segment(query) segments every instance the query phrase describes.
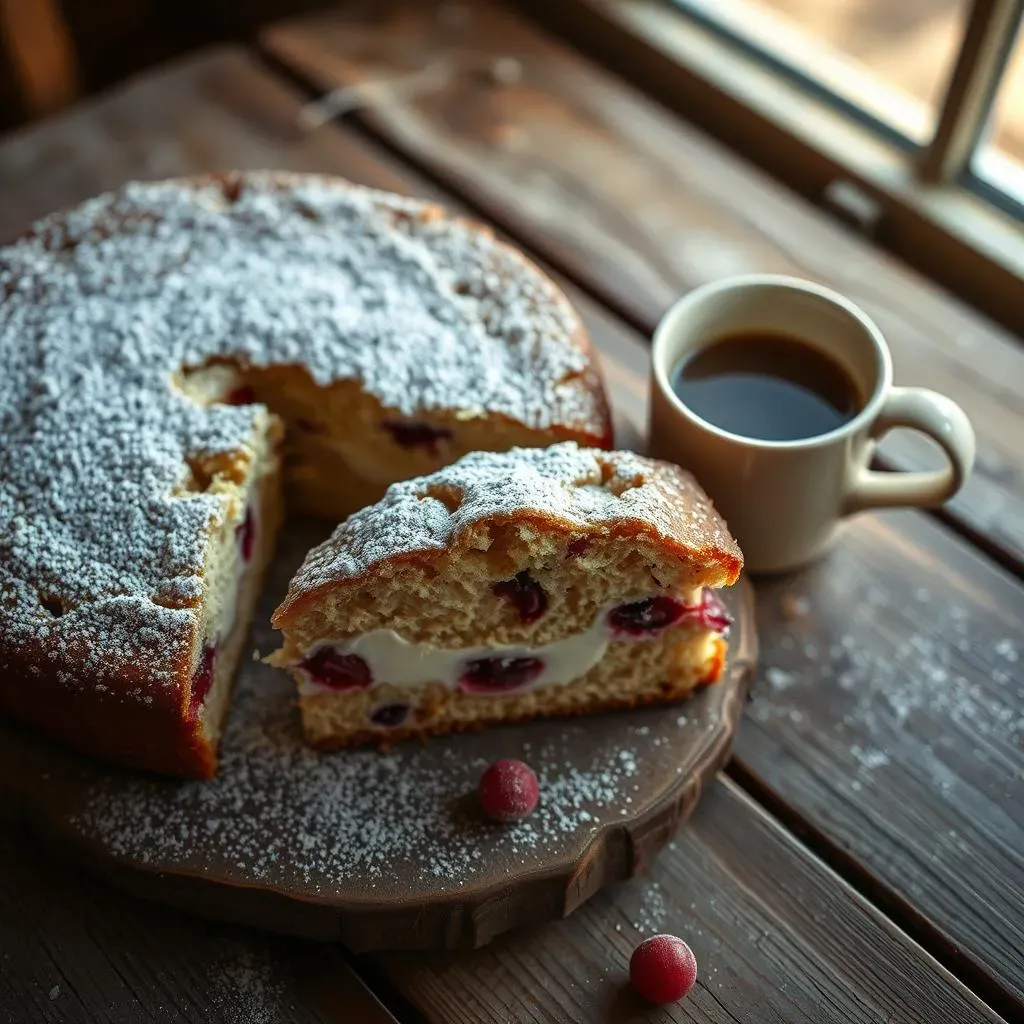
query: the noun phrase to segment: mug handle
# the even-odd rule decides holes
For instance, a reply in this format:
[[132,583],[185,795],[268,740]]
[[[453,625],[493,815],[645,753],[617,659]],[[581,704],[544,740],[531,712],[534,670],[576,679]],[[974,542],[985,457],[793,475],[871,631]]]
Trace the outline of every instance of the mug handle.
[[942,447],[949,461],[942,470],[923,472],[877,472],[863,466],[856,474],[849,489],[844,506],[844,515],[872,508],[896,506],[939,506],[954,495],[967,479],[974,464],[976,444],[974,431],[968,418],[960,406],[946,396],[926,389],[893,387],[871,429],[871,438],[878,439],[895,427],[906,427],[917,430],[932,438]]

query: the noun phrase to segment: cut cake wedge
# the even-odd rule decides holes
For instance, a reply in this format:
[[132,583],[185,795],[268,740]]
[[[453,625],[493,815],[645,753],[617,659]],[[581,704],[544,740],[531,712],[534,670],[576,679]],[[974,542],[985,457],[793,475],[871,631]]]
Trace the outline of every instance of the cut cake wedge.
[[472,453],[436,473],[393,485],[381,501],[354,514],[308,555],[272,621],[285,637],[283,647],[268,659],[295,677],[306,737],[322,748],[380,742],[538,716],[573,714],[676,700],[721,677],[729,618],[713,589],[736,582],[743,558],[726,526],[694,479],[675,466],[629,453],[587,449],[570,442],[546,448]]

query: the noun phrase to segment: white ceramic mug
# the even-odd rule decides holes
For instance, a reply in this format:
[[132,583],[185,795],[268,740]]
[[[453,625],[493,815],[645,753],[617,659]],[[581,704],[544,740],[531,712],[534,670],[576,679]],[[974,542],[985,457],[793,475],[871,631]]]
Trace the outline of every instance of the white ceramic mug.
[[[743,550],[747,568],[758,573],[796,568],[826,550],[842,518],[864,509],[893,506],[936,506],[955,495],[970,473],[975,455],[975,435],[965,412],[949,398],[929,390],[893,386],[891,354],[878,328],[864,312],[839,294],[811,282],[775,275],[744,275],[701,286],[678,301],[663,318],[654,334],[650,432],[651,453],[689,469],[709,493]],[[689,409],[670,387],[673,371],[682,360],[724,336],[751,331],[784,334],[811,344],[845,367],[867,400],[859,414],[830,432],[800,440],[768,441],[737,435],[711,424]],[[875,472],[869,466],[877,439],[894,427],[912,427],[937,441],[948,458],[948,466],[934,472]]]

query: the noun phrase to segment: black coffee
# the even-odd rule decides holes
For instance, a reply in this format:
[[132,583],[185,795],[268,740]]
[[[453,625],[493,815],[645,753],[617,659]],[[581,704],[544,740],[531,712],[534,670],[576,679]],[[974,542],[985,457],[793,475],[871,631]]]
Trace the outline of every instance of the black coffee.
[[864,405],[858,386],[842,366],[812,344],[784,334],[751,331],[723,337],[675,366],[670,384],[683,403],[701,418],[731,433],[753,438],[774,441],[798,440],[826,433],[850,421]]

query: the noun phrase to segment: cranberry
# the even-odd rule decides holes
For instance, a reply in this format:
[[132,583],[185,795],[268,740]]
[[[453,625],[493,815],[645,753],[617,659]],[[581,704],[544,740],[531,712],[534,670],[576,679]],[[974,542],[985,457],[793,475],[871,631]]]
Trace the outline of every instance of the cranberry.
[[251,560],[254,548],[256,531],[254,518],[251,507],[247,507],[244,521],[236,529],[236,538],[243,561],[247,563]]
[[411,709],[408,704],[400,703],[395,703],[378,706],[370,715],[371,722],[376,725],[391,728],[403,725],[408,718]]
[[567,552],[567,557],[580,557],[587,551],[590,546],[590,538],[583,537],[573,541],[568,545]]
[[544,616],[548,603],[546,594],[540,585],[535,581],[527,570],[523,570],[511,579],[495,583],[492,587],[492,592],[497,596],[509,600],[517,610],[522,623],[531,623]]
[[656,596],[635,602],[624,604],[613,608],[608,614],[607,621],[613,632],[636,636],[659,632],[678,622],[686,612],[686,608],[681,602],[666,596]]
[[335,691],[345,691],[367,688],[372,682],[372,675],[367,662],[358,655],[342,653],[330,647],[323,647],[303,661],[300,667],[307,672],[315,683]]
[[674,936],[661,934],[654,936],[640,943],[633,952],[630,962],[630,980],[637,991],[652,1003],[663,1004],[681,999],[691,990],[696,981],[697,967],[693,952],[683,940]]
[[224,403],[239,406],[255,404],[256,398],[254,389],[250,386],[244,385],[232,389],[224,398]]
[[731,625],[732,619],[718,595],[708,588],[704,588],[700,605],[698,609],[699,620],[703,628],[722,633],[726,632]]
[[459,681],[463,689],[468,692],[485,693],[513,691],[527,685],[539,676],[544,668],[544,663],[541,659],[533,657],[506,657],[497,656],[475,659],[467,662]]
[[438,440],[451,438],[452,432],[445,428],[437,427],[422,421],[385,420],[381,424],[391,435],[396,444],[404,448],[423,448],[432,454],[437,454]]
[[479,786],[479,797],[482,808],[489,817],[502,822],[516,821],[528,816],[536,807],[539,795],[539,788],[536,776],[530,767],[523,762],[515,759],[503,759],[492,763],[482,775]]
[[215,643],[209,641],[204,647],[199,663],[192,677],[190,691],[190,697],[187,715],[190,720],[195,720],[208,695],[214,680],[214,671],[217,654],[217,648]]

